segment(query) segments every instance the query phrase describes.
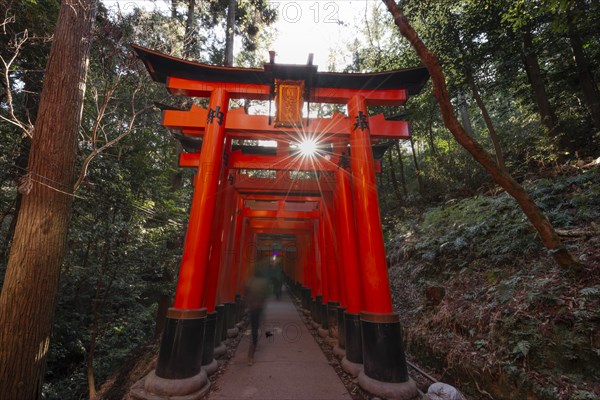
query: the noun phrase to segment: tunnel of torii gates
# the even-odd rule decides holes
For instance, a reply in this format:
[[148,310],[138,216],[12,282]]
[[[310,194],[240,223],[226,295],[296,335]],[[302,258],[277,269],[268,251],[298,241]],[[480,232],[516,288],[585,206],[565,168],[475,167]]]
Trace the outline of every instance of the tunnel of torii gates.
[[[383,115],[369,116],[367,106],[402,106],[410,95],[417,94],[428,79],[428,71],[423,67],[378,73],[358,74],[318,72],[310,54],[307,65],[276,64],[274,51],[263,69],[221,67],[183,60],[134,45],[134,50],[154,80],[165,85],[171,94],[210,99],[206,109],[193,105],[189,111],[163,106],[163,125],[176,131],[184,149],[178,165],[195,169],[194,190],[173,307],[168,310],[156,368],[144,380],[143,388],[131,393],[137,398],[202,397],[210,387],[207,376],[217,368],[215,360],[224,350],[223,340],[238,333],[237,323],[242,318],[244,286],[261,259],[269,258],[271,268],[282,268],[287,284],[325,334],[337,339],[336,351],[346,371],[358,377],[360,385],[368,391],[385,398],[414,398],[417,394],[416,386],[408,376],[398,314],[393,313],[375,177],[380,168],[379,159],[391,141],[410,137],[406,121],[384,119]],[[266,100],[276,105],[274,115],[248,115],[243,108],[229,109],[231,99]],[[303,117],[304,104],[323,103],[347,105],[347,115],[335,114],[330,118]],[[275,141],[276,147],[256,145],[257,141]]]

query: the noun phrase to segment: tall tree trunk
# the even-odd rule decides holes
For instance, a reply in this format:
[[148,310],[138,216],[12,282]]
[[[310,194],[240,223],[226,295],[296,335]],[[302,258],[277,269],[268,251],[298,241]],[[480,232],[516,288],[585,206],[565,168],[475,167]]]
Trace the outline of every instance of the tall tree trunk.
[[92,323],[90,327],[90,340],[86,363],[89,400],[94,400],[97,392],[96,390],[94,368],[94,359],[100,320],[101,294],[104,284],[104,280],[108,267],[109,257],[111,244],[110,239],[107,239],[106,244],[103,251],[104,255],[102,265],[99,276],[97,277],[94,300],[92,306]]
[[439,104],[445,125],[453,135],[457,142],[463,146],[490,174],[497,184],[504,188],[518,203],[523,211],[540,235],[542,241],[558,264],[564,267],[580,267],[569,252],[562,244],[557,234],[549,220],[521,185],[513,179],[511,175],[499,168],[494,159],[481,145],[468,136],[465,130],[461,125],[454,114],[444,75],[437,58],[425,45],[410,24],[394,0],[383,0],[391,14],[402,35],[409,40],[419,57],[429,70],[433,85],[433,93]]
[[435,146],[433,134],[433,127],[432,129],[433,122],[433,118],[432,120],[431,115],[430,113],[430,118],[428,119],[427,128],[427,137],[432,155],[437,158],[439,157],[439,154],[436,147]]
[[481,112],[488,130],[488,134],[494,148],[497,164],[502,170],[506,170],[505,162],[500,142],[493,123],[486,107],[480,95],[478,88],[471,70],[467,66],[466,71],[467,82],[471,89],[474,98]]
[[584,98],[591,115],[593,124],[596,131],[600,131],[600,95],[598,88],[591,72],[589,64],[585,55],[582,41],[571,15],[568,20],[568,35],[573,51],[578,75]]
[[474,136],[474,131],[472,127],[471,121],[470,114],[468,110],[467,103],[466,99],[463,93],[459,91],[457,97],[458,105],[462,123],[466,131],[470,136]]
[[177,19],[178,17],[177,7],[179,2],[178,0],[171,0],[171,18],[173,19]]
[[195,10],[196,0],[188,0],[188,8],[186,21],[185,26],[184,40],[183,49],[183,56],[187,58],[193,56],[196,49],[197,43],[197,34],[194,26],[195,16]]
[[523,52],[523,60],[529,81],[532,87],[542,123],[545,127],[550,138],[554,139],[559,148],[565,149],[564,143],[564,139],[558,138],[561,134],[558,120],[554,111],[549,101],[537,56],[533,47],[533,38],[531,32],[531,28],[528,26],[522,30]]
[[61,264],[66,250],[66,238],[71,210],[77,136],[81,118],[92,26],[97,7],[96,0],[65,1],[61,4],[54,38],[45,73],[45,79],[28,164],[27,185],[21,185],[24,193],[8,262],[5,280],[0,298],[0,398],[27,400],[40,398],[55,309]]
[[408,193],[407,192],[407,188],[405,174],[404,163],[402,158],[402,154],[399,143],[400,142],[396,141],[394,147],[395,147],[398,154],[398,158],[400,170],[400,177],[404,195],[406,197]]
[[233,66],[233,55],[235,32],[235,24],[237,4],[237,0],[229,0],[229,3],[227,15],[226,38],[225,58],[224,65],[227,66]]
[[391,182],[394,190],[394,192],[397,198],[398,202],[402,203],[402,195],[400,191],[398,181],[395,173],[395,169],[393,163],[392,147],[390,147],[387,153],[388,155],[389,169]]
[[424,197],[424,186],[422,180],[421,171],[418,162],[415,150],[414,143],[412,136],[409,139],[412,152],[413,160],[415,168],[416,177],[418,182],[419,194]]
[[[96,390],[94,368],[94,359],[98,333],[100,317],[100,302],[102,289],[104,285],[104,277],[108,267],[109,255],[111,252],[111,239],[107,237],[102,251],[103,259],[99,275],[97,277],[95,288],[95,295],[92,304],[92,321],[89,332],[90,334],[90,341],[87,354],[86,366],[87,370],[88,396],[89,400],[94,400],[97,392]],[[113,214],[112,222],[114,223],[115,218],[115,214]]]
[[[118,272],[110,268],[111,254],[116,253],[119,249],[127,240],[121,240],[117,239],[114,243],[114,247],[110,236],[105,238],[105,244],[103,250],[103,259],[99,273],[96,281],[95,294],[92,306],[92,322],[90,328],[90,342],[87,357],[87,380],[88,384],[89,400],[95,400],[97,392],[95,386],[94,363],[95,350],[97,345],[97,339],[100,332],[100,323],[102,315],[102,309],[107,300]],[[114,226],[117,214],[114,212],[110,221],[106,219],[105,231],[110,232],[110,226]],[[117,236],[121,238],[123,231]]]

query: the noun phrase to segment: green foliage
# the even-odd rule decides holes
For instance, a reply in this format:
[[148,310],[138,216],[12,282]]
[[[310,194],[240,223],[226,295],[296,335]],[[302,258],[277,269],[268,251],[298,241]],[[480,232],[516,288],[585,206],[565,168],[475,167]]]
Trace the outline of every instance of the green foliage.
[[[592,125],[589,110],[582,96],[582,86],[573,57],[573,48],[568,36],[567,21],[571,22],[582,40],[588,62],[596,67],[600,61],[600,49],[598,43],[599,26],[591,16],[599,13],[597,2],[567,0],[545,1],[471,1],[446,0],[433,2],[402,0],[400,5],[422,40],[441,62],[455,110],[459,114],[459,93],[467,100],[464,110],[473,128],[472,137],[493,153],[486,126],[467,80],[467,71],[471,72],[480,95],[489,113],[503,149],[508,170],[518,176],[554,166],[559,159],[595,156],[600,145],[600,138]],[[403,149],[408,187],[411,193],[419,192],[418,199],[435,200],[472,194],[491,181],[479,165],[457,144],[445,129],[431,91],[427,87],[421,96],[412,97],[401,114],[409,121],[421,172],[417,174],[408,145]],[[415,66],[419,64],[414,52],[400,35],[381,4],[374,4],[369,11],[367,25],[356,27],[370,46],[362,47],[360,39],[354,37],[347,46],[354,55],[353,62],[345,69],[349,71],[376,71]],[[548,98],[566,133],[571,151],[557,153],[555,140],[548,135],[540,122],[540,115],[523,59],[522,31],[527,28],[533,33],[533,49],[540,65]],[[395,209],[400,203],[393,192],[382,195],[383,210]],[[387,115],[397,115],[399,110],[387,110]],[[382,177],[382,185],[389,186],[388,177]],[[416,181],[417,175],[422,179],[421,189]],[[599,74],[593,73],[597,84]]]
[[513,348],[512,353],[516,359],[527,357],[529,353],[531,345],[528,341],[519,341],[515,347]]
[[[480,195],[431,207],[421,214],[406,207],[403,220],[389,226],[387,247],[393,274],[403,280],[403,286],[420,293],[424,287],[443,286],[447,295],[438,307],[427,307],[422,297],[406,314],[411,315],[405,322],[410,348],[411,342],[423,337],[430,343],[430,352],[437,353],[439,348],[446,349],[437,355],[449,364],[444,367],[452,368],[452,357],[455,348],[459,348],[462,368],[489,368],[495,382],[504,374],[523,393],[529,391],[544,399],[569,399],[593,393],[594,383],[600,379],[597,368],[600,358],[596,336],[600,314],[600,288],[597,283],[598,262],[596,226],[600,204],[596,189],[599,185],[600,171],[596,169],[576,174],[527,181],[524,185],[562,232],[576,232],[575,239],[565,239],[566,245],[588,262],[586,273],[576,277],[559,269],[545,253],[533,231],[512,198],[504,193]],[[392,279],[392,287],[400,284]]]
[[591,392],[583,390],[582,390],[575,392],[574,396],[572,396],[570,400],[596,400],[600,399],[600,396]]

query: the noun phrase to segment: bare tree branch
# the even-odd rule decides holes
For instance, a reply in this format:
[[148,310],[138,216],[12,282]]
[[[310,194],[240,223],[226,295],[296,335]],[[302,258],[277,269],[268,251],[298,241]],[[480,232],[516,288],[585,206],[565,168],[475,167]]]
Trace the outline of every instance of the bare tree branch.
[[135,96],[141,88],[139,83],[138,85],[131,95],[131,106],[133,113],[126,129],[117,136],[100,147],[96,147],[97,134],[98,129],[103,130],[100,126],[100,122],[104,118],[106,109],[110,99],[116,88],[116,85],[111,86],[109,90],[110,95],[106,95],[99,109],[100,111],[92,129],[91,139],[93,139],[92,146],[92,152],[85,157],[77,180],[74,186],[74,193],[78,190],[85,178],[90,164],[96,157],[107,149],[113,146],[119,142],[133,131],[135,122],[136,120],[141,114],[154,107],[154,105],[147,106],[135,112]]
[[[13,44],[14,51],[11,58],[7,61],[4,57],[0,55],[0,61],[2,62],[4,69],[4,80],[6,101],[8,108],[8,118],[0,114],[0,119],[1,119],[18,127],[25,136],[32,137],[33,133],[33,125],[28,118],[28,122],[23,122],[15,115],[14,108],[10,77],[10,71],[14,62],[20,53],[22,47],[29,38],[27,29],[26,29],[20,37],[15,37]],[[9,18],[5,19],[1,25],[4,30],[6,24],[14,20],[11,16],[12,20]]]

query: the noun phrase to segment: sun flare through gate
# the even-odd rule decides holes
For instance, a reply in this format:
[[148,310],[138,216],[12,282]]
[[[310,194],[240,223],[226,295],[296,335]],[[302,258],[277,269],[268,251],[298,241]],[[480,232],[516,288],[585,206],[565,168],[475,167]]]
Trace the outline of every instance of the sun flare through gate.
[[[244,314],[243,286],[259,265],[283,271],[289,289],[300,298],[325,336],[337,340],[335,351],[342,358],[343,369],[356,376],[363,389],[388,399],[412,399],[418,394],[415,383],[408,377],[398,314],[393,313],[375,178],[381,157],[392,141],[410,137],[406,121],[387,120],[381,115],[369,115],[368,106],[399,106],[421,90],[429,76],[425,67],[366,74],[319,72],[310,60],[307,65],[276,64],[273,56],[263,69],[221,67],[183,60],[134,45],[133,49],[155,81],[163,84],[171,94],[210,99],[207,109],[194,105],[188,110],[164,106],[162,125],[175,131],[184,150],[179,157],[179,166],[195,169],[194,190],[173,307],[169,308],[156,368],[144,380],[144,384],[129,393],[137,399],[180,397],[201,398],[210,386],[207,376],[215,371],[215,358],[224,352],[222,341],[239,333],[236,324]],[[275,115],[248,115],[243,108],[230,109],[230,99],[265,100],[275,105]],[[330,118],[313,118],[303,115],[304,105],[326,103],[347,105],[348,115],[334,113]],[[277,146],[262,146],[259,141],[275,142]]]

